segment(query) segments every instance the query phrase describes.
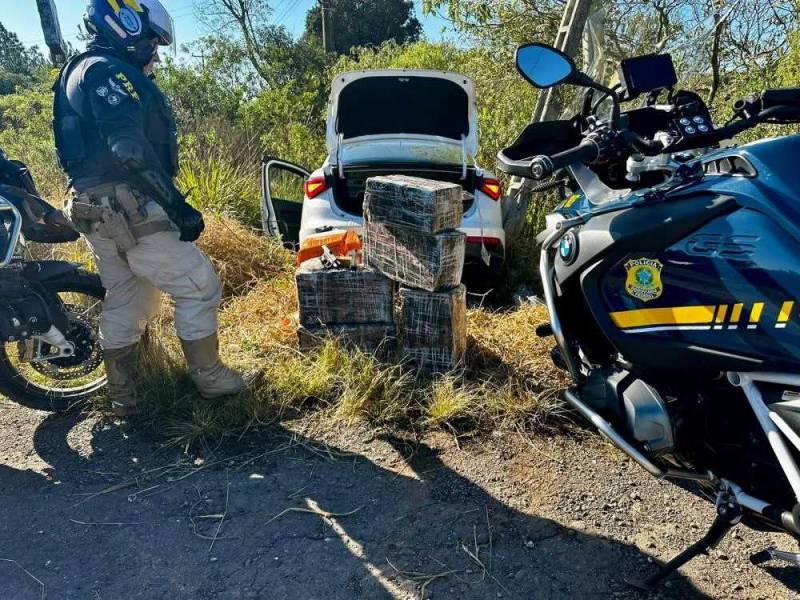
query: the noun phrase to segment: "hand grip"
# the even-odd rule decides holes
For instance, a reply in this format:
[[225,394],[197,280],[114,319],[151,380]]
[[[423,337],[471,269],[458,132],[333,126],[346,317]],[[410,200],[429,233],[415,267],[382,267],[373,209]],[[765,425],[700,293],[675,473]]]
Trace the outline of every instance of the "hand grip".
[[569,150],[550,156],[538,156],[533,159],[531,163],[531,172],[533,178],[539,180],[549,178],[555,171],[579,162],[590,162],[596,160],[599,156],[600,152],[600,148],[598,144],[591,140],[586,140],[578,146]]

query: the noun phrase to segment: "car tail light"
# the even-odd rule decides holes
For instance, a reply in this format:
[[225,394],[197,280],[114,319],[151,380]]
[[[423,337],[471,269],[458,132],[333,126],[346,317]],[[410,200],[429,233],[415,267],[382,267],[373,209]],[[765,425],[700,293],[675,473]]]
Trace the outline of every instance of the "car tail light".
[[467,244],[479,244],[484,245],[490,247],[502,246],[502,241],[498,238],[493,237],[477,236],[467,236],[466,241]]
[[499,201],[502,196],[502,186],[499,180],[492,178],[483,178],[481,184],[480,191],[488,196],[495,201]]
[[315,176],[308,179],[305,183],[304,188],[305,194],[308,199],[312,199],[318,196],[328,189],[326,177],[322,176]]

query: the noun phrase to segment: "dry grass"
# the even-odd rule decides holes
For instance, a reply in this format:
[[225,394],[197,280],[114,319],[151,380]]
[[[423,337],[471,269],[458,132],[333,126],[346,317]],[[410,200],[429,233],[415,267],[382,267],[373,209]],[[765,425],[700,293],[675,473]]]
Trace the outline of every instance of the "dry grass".
[[260,282],[282,277],[286,278],[291,272],[294,258],[274,241],[259,234],[254,230],[233,219],[208,213],[205,218],[206,224],[206,231],[199,241],[199,246],[211,259],[225,285],[225,293],[226,297],[242,295],[256,288]]
[[[560,421],[559,390],[566,385],[566,378],[553,367],[548,356],[552,341],[536,338],[534,329],[548,318],[543,307],[528,305],[504,313],[475,308],[468,312],[469,347],[466,360],[457,372],[433,381],[419,379],[403,366],[383,363],[368,354],[350,350],[331,339],[316,353],[300,354],[296,343],[297,311],[292,255],[270,239],[226,216],[208,215],[206,231],[199,244],[213,262],[224,282],[224,302],[219,323],[224,360],[247,375],[250,386],[246,393],[217,405],[201,401],[188,377],[173,326],[172,307],[166,298],[142,354],[142,393],[148,406],[146,419],[156,431],[182,447],[242,432],[251,426],[272,419],[296,417],[311,409],[322,411],[326,419],[345,425],[357,422],[412,427],[444,427],[451,431],[487,431],[499,428],[545,429]],[[61,246],[36,248],[36,255],[89,263],[90,256],[84,242]]]
[[198,398],[186,374],[172,326],[171,311],[167,301],[152,331],[152,340],[144,357],[144,390],[149,403],[148,418],[155,429],[182,445],[239,433],[265,420],[295,417],[311,409],[324,411],[326,418],[344,425],[362,421],[416,427],[445,427],[451,431],[480,431],[506,427],[537,429],[554,425],[561,408],[557,393],[567,382],[552,366],[549,359],[550,341],[537,339],[533,329],[547,319],[545,309],[531,305],[503,313],[477,309],[469,310],[469,350],[465,363],[457,372],[434,381],[418,379],[402,366],[382,363],[370,355],[347,349],[332,339],[317,352],[301,355],[296,345],[297,309],[291,255],[274,242],[225,217],[210,217],[201,244],[217,267],[225,284],[226,296],[220,320],[223,357],[231,365],[245,372],[250,383],[248,392],[223,404],[209,405]]

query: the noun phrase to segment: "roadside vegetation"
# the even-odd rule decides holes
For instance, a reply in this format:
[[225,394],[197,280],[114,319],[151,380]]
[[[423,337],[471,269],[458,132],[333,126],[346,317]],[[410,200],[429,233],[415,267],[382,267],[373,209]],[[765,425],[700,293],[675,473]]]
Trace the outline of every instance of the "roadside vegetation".
[[[480,164],[493,167],[495,154],[528,123],[537,93],[514,72],[513,49],[521,41],[552,41],[564,4],[556,0],[533,2],[509,0],[426,0],[424,7],[447,15],[456,30],[445,42],[424,40],[411,1],[381,0],[367,16],[371,25],[362,31],[351,28],[338,41],[334,53],[324,53],[319,37],[319,15],[309,14],[306,32],[296,40],[281,26],[266,0],[249,0],[247,18],[239,19],[222,0],[198,0],[214,31],[189,50],[201,58],[188,63],[168,57],[159,72],[159,83],[168,93],[178,116],[182,156],[179,184],[208,216],[208,229],[201,241],[225,282],[225,302],[221,319],[225,359],[247,372],[252,382],[248,393],[221,405],[198,402],[185,371],[166,305],[149,335],[143,380],[151,427],[181,446],[239,433],[261,422],[303,415],[310,410],[343,425],[365,420],[376,425],[443,428],[464,435],[502,428],[525,430],[548,428],[563,422],[559,393],[567,381],[550,362],[551,340],[536,338],[534,328],[546,320],[546,310],[533,302],[503,309],[471,308],[469,315],[469,353],[461,369],[435,381],[419,380],[402,366],[382,364],[370,356],[345,350],[333,340],[316,353],[300,355],[295,342],[296,311],[292,256],[275,242],[260,236],[259,169],[262,156],[277,156],[305,166],[318,165],[325,156],[325,110],[331,79],[341,71],[392,67],[438,69],[465,73],[477,82],[481,130]],[[634,0],[609,1],[603,34],[607,37],[606,72],[619,58],[664,49],[672,52],[685,86],[703,94],[724,117],[734,98],[765,87],[800,85],[797,78],[800,48],[795,2],[734,2],[721,11],[695,0],[661,3]],[[44,196],[58,206],[66,196],[66,182],[57,167],[50,127],[53,71],[38,52],[25,48],[13,34],[0,27],[0,148],[29,165]],[[506,291],[535,288],[535,233],[550,201],[542,197],[530,207],[524,233],[514,242],[508,268]],[[79,245],[58,249],[72,260],[89,261],[87,251]],[[366,10],[373,3],[336,0]]]
[[441,427],[460,435],[481,433],[498,427],[521,429],[556,427],[562,409],[557,398],[566,381],[549,363],[550,342],[536,337],[533,329],[547,319],[543,307],[530,304],[515,310],[497,311],[475,308],[469,312],[470,347],[463,367],[441,379],[423,380],[401,365],[383,363],[366,353],[349,350],[332,339],[317,352],[301,355],[296,346],[297,309],[293,273],[293,256],[279,245],[229,217],[211,216],[201,245],[218,268],[225,285],[225,298],[221,318],[221,341],[225,358],[231,365],[246,372],[251,383],[248,392],[223,404],[211,405],[198,399],[187,376],[172,325],[170,307],[166,300],[143,353],[144,383],[141,389],[148,403],[147,420],[161,434],[181,445],[216,439],[223,434],[239,434],[252,426],[275,419],[298,418],[313,409],[327,423],[351,424],[366,421],[376,426]]

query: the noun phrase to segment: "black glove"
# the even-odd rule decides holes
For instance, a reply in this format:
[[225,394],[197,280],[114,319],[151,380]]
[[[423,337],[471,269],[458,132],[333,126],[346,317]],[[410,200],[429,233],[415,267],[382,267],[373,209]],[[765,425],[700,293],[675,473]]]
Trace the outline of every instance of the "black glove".
[[172,219],[180,232],[180,240],[184,242],[194,242],[198,240],[205,228],[205,224],[202,214],[186,202],[182,202]]

